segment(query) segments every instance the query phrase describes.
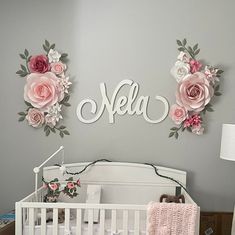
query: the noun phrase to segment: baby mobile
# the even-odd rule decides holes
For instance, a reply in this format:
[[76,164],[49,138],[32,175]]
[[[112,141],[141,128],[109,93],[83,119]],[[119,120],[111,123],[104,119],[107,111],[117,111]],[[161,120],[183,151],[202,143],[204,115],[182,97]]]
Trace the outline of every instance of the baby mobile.
[[54,133],[59,132],[61,138],[70,134],[64,125],[59,125],[60,120],[63,119],[61,112],[64,106],[67,107],[71,105],[68,102],[70,98],[69,91],[70,85],[72,84],[69,80],[69,76],[66,75],[67,67],[66,63],[68,54],[64,53],[60,54],[55,48],[55,44],[50,44],[46,39],[43,45],[44,53],[37,55],[30,55],[27,49],[25,49],[24,53],[20,54],[20,58],[24,60],[24,64],[19,65],[21,68],[15,73],[22,77],[26,78],[26,83],[24,87],[24,101],[27,107],[25,111],[17,113],[20,115],[19,122],[27,120],[28,124],[34,128],[43,128],[46,136],[48,136],[51,132]]
[[171,105],[169,116],[178,127],[172,127],[170,132],[169,137],[174,137],[178,139],[180,129],[183,132],[185,129],[195,134],[199,135],[203,134],[205,125],[203,121],[203,116],[208,112],[213,112],[211,101],[214,96],[220,96],[221,94],[219,91],[220,87],[219,85],[220,79],[219,79],[223,71],[217,68],[210,65],[205,65],[196,58],[200,51],[197,44],[192,47],[187,45],[187,40],[183,39],[182,41],[178,40],[177,41],[179,48],[180,53],[174,66],[171,70],[171,73],[176,80],[177,84],[176,95],[176,104]]

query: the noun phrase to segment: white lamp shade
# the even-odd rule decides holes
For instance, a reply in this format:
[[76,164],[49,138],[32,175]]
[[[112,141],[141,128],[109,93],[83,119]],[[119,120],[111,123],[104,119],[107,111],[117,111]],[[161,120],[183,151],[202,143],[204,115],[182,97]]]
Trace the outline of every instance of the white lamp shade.
[[221,145],[220,158],[227,160],[235,161],[235,124],[223,124],[222,131]]

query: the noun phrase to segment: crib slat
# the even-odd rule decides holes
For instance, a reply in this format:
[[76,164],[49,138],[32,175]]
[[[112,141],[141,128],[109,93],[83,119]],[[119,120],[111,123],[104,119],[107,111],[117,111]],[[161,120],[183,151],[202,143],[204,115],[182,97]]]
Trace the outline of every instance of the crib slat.
[[41,208],[41,235],[45,235],[46,233],[46,208]]
[[135,211],[134,217],[135,215],[134,228],[134,235],[139,235],[140,233],[139,234],[140,230],[140,211]]
[[53,235],[58,235],[58,208],[54,208],[53,211]]
[[105,211],[106,210],[102,209],[100,211],[100,235],[104,235],[105,233]]
[[76,235],[82,235],[82,229],[81,220],[82,215],[81,211],[82,213],[81,209],[77,209],[77,214],[76,229]]
[[65,210],[65,232],[67,232],[67,235],[70,230],[70,210],[71,209],[67,208]]
[[34,225],[35,227],[34,222],[34,208],[29,208],[29,233],[30,235],[34,235]]
[[116,229],[117,231],[116,223],[117,211],[116,210],[112,210],[111,225],[111,231],[112,233],[116,233],[117,232]]
[[93,209],[89,209],[88,212],[88,235],[93,235]]
[[123,235],[128,235],[128,210],[124,210],[123,213]]

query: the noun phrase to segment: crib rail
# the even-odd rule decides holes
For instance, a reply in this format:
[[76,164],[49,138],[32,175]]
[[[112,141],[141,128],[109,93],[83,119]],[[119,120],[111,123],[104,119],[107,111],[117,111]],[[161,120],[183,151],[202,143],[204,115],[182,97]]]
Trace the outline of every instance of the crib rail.
[[[21,201],[16,204],[17,221],[16,222],[16,235],[23,235],[23,228],[27,228],[30,235],[39,234],[46,235],[49,228],[53,235],[58,235],[59,231],[58,216],[59,210],[63,209],[64,213],[63,234],[66,235],[74,234],[79,235],[83,235],[85,230],[87,235],[92,235],[96,234],[103,235],[109,234],[114,235],[122,234],[127,235],[131,234],[135,235],[146,234],[146,221],[144,225],[140,226],[140,223],[144,221],[141,218],[146,218],[146,212],[147,206],[143,205],[106,204],[97,204],[75,203],[59,203],[23,202]],[[52,209],[52,224],[48,225],[46,224],[48,209]],[[93,222],[94,210],[99,210],[99,224],[94,224]],[[88,223],[84,225],[83,216],[86,209],[88,212]],[[75,224],[71,224],[70,216],[72,211],[75,212]],[[110,224],[106,223],[108,217]],[[99,233],[96,232],[98,228]]]

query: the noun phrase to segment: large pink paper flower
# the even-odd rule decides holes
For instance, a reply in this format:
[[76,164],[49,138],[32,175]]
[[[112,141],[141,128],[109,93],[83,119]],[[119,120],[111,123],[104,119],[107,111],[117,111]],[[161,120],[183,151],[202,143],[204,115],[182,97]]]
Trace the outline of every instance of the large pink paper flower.
[[28,64],[28,65],[30,72],[35,73],[44,73],[49,71],[50,69],[50,65],[48,61],[48,59],[46,55],[35,55],[37,56],[32,56],[29,61]]
[[209,83],[209,82],[206,78],[205,74],[200,72],[196,72],[196,73],[188,75],[178,84],[178,87],[176,93],[176,98],[177,104],[186,108],[186,110],[191,111],[198,112],[202,111],[205,107],[210,101],[214,93],[214,89],[213,88]]
[[52,72],[46,72],[48,73],[41,74],[33,73],[28,75],[27,80],[27,82],[24,88],[24,97],[25,101],[29,102],[32,106],[39,109],[44,110],[62,100],[64,96],[64,93],[59,89],[58,88],[58,79],[55,74],[51,73]]
[[173,106],[172,104],[169,115],[171,119],[175,122],[175,124],[179,125],[180,124],[187,118],[187,112],[184,107],[182,107],[176,104],[174,104]]
[[36,128],[41,127],[45,120],[44,113],[39,110],[34,108],[30,108],[28,111],[28,113],[26,117],[26,118],[28,121],[29,125],[30,125]]

